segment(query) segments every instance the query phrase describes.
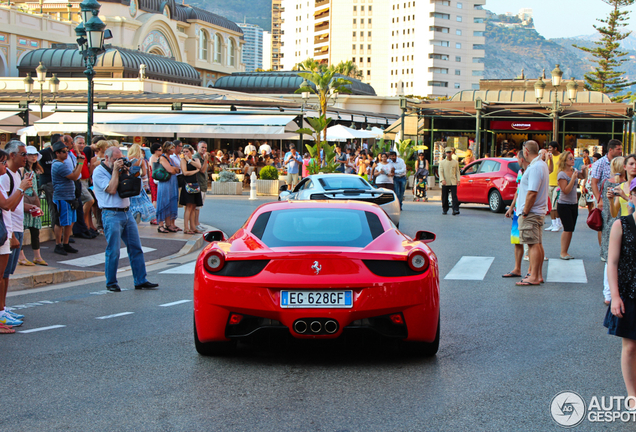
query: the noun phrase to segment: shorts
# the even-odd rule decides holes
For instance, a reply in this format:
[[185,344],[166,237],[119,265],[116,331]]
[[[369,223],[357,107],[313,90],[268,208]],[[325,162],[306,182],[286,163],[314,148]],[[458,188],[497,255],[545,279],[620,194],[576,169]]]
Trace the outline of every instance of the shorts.
[[521,244],[533,245],[542,243],[542,235],[545,215],[531,213],[524,217],[519,217],[519,239]]
[[58,218],[55,222],[55,225],[63,227],[71,225],[76,222],[76,211],[71,209],[70,204],[63,200],[55,200],[54,202],[57,207],[58,213]]
[[88,202],[95,200],[94,199],[89,190],[88,180],[82,180],[80,181],[82,188],[81,187],[81,192],[80,199],[82,204],[84,204]]
[[296,185],[299,181],[299,174],[297,173],[288,173],[287,176],[286,183],[290,185]]
[[549,186],[549,194],[548,194],[551,204],[551,209],[553,210],[557,210],[557,201],[560,191],[560,190],[559,186]]
[[575,228],[577,220],[578,214],[578,204],[571,204],[557,203],[557,210],[563,226],[564,232],[573,232]]
[[10,236],[8,236],[7,239],[4,244],[0,246],[0,255],[8,255],[11,253],[10,244]]

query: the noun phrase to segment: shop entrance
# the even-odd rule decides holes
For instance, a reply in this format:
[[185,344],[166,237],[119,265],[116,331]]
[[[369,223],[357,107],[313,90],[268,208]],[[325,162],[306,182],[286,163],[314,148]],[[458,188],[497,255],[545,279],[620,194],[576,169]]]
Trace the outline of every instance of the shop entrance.
[[528,140],[534,140],[544,149],[551,138],[551,133],[553,125],[551,121],[522,120],[514,121],[508,121],[494,120],[490,122],[490,146],[491,156],[499,156],[504,152],[513,150],[518,151],[523,143]]

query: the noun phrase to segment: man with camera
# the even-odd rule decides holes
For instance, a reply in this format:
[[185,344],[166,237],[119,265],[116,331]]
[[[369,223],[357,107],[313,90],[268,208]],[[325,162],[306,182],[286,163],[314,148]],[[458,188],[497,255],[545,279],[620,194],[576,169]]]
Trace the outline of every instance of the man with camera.
[[61,255],[66,255],[69,253],[77,253],[78,250],[69,245],[69,241],[72,231],[72,227],[75,222],[77,217],[76,210],[81,204],[76,200],[75,187],[75,181],[80,177],[82,168],[85,158],[83,154],[78,155],[74,170],[65,161],[69,156],[69,152],[63,141],[58,141],[52,146],[52,150],[55,156],[51,169],[51,176],[53,188],[53,203],[57,208],[56,216],[57,220],[53,221],[56,244],[54,252]]
[[99,206],[102,212],[102,219],[107,245],[105,256],[105,271],[107,290],[117,292],[121,291],[117,279],[117,271],[120,254],[120,238],[125,243],[133,274],[135,289],[155,289],[159,285],[147,281],[147,276],[144,257],[136,223],[129,209],[129,198],[121,198],[119,194],[120,175],[128,173],[130,164],[125,164],[126,160],[122,158],[122,154],[118,147],[110,147],[105,152],[105,160],[95,168],[92,175],[94,191]]

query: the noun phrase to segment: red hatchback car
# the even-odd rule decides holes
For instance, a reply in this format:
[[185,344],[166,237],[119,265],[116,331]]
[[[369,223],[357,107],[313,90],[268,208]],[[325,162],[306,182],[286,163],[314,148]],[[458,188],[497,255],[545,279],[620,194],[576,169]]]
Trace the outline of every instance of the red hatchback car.
[[439,345],[439,276],[437,258],[427,244],[435,239],[434,233],[420,230],[413,239],[400,232],[381,208],[374,204],[362,202],[291,201],[265,204],[256,209],[243,226],[229,239],[225,239],[221,231],[209,231],[205,236],[211,243],[201,253],[196,264],[194,283],[194,340],[197,351],[203,355],[223,354],[234,349],[237,341],[249,337],[259,337],[268,331],[282,331],[300,339],[333,339],[353,329],[368,329],[386,337],[403,340],[407,350],[423,355],[435,355]]
[[461,172],[461,179],[457,191],[458,203],[470,203],[487,204],[493,212],[501,213],[513,200],[517,187],[516,178],[520,168],[516,158],[489,158],[478,160],[466,166]]

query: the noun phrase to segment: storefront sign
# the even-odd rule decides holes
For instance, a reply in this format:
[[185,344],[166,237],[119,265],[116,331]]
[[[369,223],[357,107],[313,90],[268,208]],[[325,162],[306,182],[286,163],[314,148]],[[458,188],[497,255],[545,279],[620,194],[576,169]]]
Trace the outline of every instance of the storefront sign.
[[598,146],[599,144],[599,140],[597,139],[577,139],[577,148],[587,148],[591,146]]
[[490,121],[490,129],[495,130],[503,130],[526,131],[552,131],[552,122],[546,121],[534,121],[521,120],[517,121]]

